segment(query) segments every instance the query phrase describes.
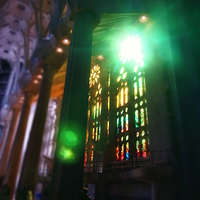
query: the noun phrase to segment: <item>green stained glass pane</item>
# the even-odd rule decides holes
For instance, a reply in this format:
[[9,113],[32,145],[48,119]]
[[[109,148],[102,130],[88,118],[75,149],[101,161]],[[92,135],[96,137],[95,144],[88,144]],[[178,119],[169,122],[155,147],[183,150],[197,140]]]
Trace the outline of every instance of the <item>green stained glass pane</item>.
[[138,110],[136,110],[135,113],[135,127],[138,128],[139,127],[139,123]]
[[143,90],[142,77],[140,77],[139,80],[139,95],[142,96],[143,94]]
[[146,107],[145,109],[146,120],[146,124],[148,124],[148,112]]
[[142,126],[146,125],[145,124],[144,117],[144,108],[141,108],[140,111],[141,125]]
[[122,115],[121,120],[121,132],[124,132],[124,117]]
[[116,122],[117,128],[117,134],[119,134],[119,119],[118,117]]
[[137,99],[137,82],[135,82],[134,85],[134,99]]

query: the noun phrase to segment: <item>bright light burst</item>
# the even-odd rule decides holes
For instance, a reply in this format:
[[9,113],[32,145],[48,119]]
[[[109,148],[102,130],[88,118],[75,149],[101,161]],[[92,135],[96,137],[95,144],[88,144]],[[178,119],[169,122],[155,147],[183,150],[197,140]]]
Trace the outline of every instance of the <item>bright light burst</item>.
[[120,52],[121,61],[124,63],[126,63],[126,61],[130,61],[131,60],[135,61],[135,63],[139,63],[143,60],[142,49],[142,48],[139,35],[137,34],[138,35],[133,34],[132,36],[129,35],[127,39],[121,44],[121,54]]

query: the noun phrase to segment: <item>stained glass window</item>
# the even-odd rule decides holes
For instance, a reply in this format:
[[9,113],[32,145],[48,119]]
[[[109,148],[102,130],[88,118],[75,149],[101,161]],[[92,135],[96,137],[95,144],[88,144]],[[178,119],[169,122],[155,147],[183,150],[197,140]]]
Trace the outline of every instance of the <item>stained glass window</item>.
[[141,136],[144,136],[145,135],[145,131],[143,130],[141,134]]
[[107,137],[109,134],[109,121],[107,121]]
[[128,87],[126,87],[125,90],[125,103],[128,103]]
[[125,131],[128,131],[129,127],[129,123],[128,114],[126,114],[125,117],[126,118],[125,123]]
[[139,140],[136,140],[136,152],[137,156],[140,156],[140,145]]
[[107,101],[108,105],[107,104],[108,107],[108,112],[110,109],[110,96],[108,96],[108,103]]
[[136,137],[139,137],[139,132],[136,132]]
[[129,158],[129,142],[127,142],[126,145],[126,160],[130,159]]
[[95,141],[97,141],[98,133],[98,127],[96,127],[95,137]]
[[121,140],[122,143],[124,141],[124,137],[122,135]]
[[127,72],[125,72],[122,77],[124,80],[126,78],[127,74]]
[[126,141],[129,140],[129,135],[126,136]]
[[124,90],[125,89],[121,88],[121,106],[125,105],[124,104]]
[[101,130],[101,126],[99,125],[98,138],[98,140],[100,140]]
[[121,80],[121,76],[120,75],[117,79],[117,83],[118,82]]
[[121,147],[121,160],[124,160],[124,144],[122,144]]
[[145,123],[144,118],[144,108],[141,108],[140,111],[141,125],[142,126],[144,126]]
[[88,121],[90,118],[90,110],[88,108]]
[[95,119],[96,113],[96,106],[94,106],[93,119]]
[[91,70],[89,81],[89,83],[90,87],[94,86],[97,82],[99,78],[100,72],[100,68],[97,64],[96,66],[94,66]]
[[135,110],[135,127],[138,128],[139,126],[139,121],[138,114],[138,110]]
[[134,85],[134,99],[137,99],[137,82],[135,82]]
[[99,110],[99,102],[97,100],[96,109],[97,107],[96,115],[98,118]]
[[124,132],[124,118],[125,117],[121,116],[121,132]]
[[86,145],[85,151],[84,164],[84,166],[86,166],[87,158],[87,147]]
[[142,139],[142,156],[145,157],[147,156],[146,149],[146,140],[144,139]]
[[88,132],[88,128],[86,131],[86,144],[88,141],[89,133]]
[[148,113],[147,108],[145,108],[146,120],[146,124],[148,124]]
[[142,96],[143,94],[143,90],[142,77],[140,77],[139,80],[139,95]]
[[118,117],[116,122],[117,128],[117,134],[119,134],[119,119]]
[[92,139],[94,139],[95,132],[95,128],[93,126],[92,133]]
[[110,85],[110,74],[109,72],[108,79],[108,88]]
[[116,160],[119,160],[119,145],[117,145],[116,150]]
[[117,94],[117,103],[116,101],[117,104],[116,106],[118,109],[119,105],[119,94]]
[[146,93],[146,86],[145,77],[144,80],[144,93]]

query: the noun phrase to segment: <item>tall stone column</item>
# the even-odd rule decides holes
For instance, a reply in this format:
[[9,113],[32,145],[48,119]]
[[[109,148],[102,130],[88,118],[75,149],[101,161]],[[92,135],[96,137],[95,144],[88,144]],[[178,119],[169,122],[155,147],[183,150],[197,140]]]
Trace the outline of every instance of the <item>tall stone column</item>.
[[21,113],[21,115],[17,130],[14,142],[12,149],[11,156],[8,168],[8,172],[7,174],[4,182],[7,182],[10,188],[10,199],[12,199],[12,195],[13,196],[16,183],[20,166],[21,160],[22,162],[23,152],[23,145],[26,131],[28,119],[32,101],[33,96],[32,93],[28,92],[25,92],[25,97]]
[[12,148],[16,133],[16,128],[20,112],[21,111],[17,108],[14,108],[13,111],[12,119],[9,130],[8,137],[6,141],[6,142],[2,155],[0,166],[0,177],[4,177],[4,176],[6,172],[7,167],[9,160]]
[[55,73],[55,67],[47,64],[45,65],[44,66],[43,79],[41,84],[39,96],[36,109],[34,118],[27,147],[21,172],[20,182],[19,183],[19,187],[23,187],[25,183],[29,185],[29,186],[32,190],[34,193],[34,187],[36,183],[38,171],[38,167],[40,156],[41,147],[43,138],[43,134],[45,125],[48,106],[49,99],[52,85],[53,78]]
[[51,193],[50,198],[62,200],[63,199],[79,199],[80,193],[82,188],[83,180],[84,157],[85,147],[85,142],[87,122],[88,95],[89,87],[89,80],[91,61],[91,55],[92,39],[94,19],[92,12],[84,10],[76,13],[74,20],[71,43],[70,48],[67,69],[64,93],[58,134],[56,151],[54,160],[54,164]]

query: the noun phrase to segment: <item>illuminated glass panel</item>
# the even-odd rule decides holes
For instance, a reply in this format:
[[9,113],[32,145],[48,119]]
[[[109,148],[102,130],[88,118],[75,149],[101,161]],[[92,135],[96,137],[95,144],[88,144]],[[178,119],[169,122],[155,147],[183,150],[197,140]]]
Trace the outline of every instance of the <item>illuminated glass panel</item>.
[[86,144],[88,141],[89,133],[88,132],[88,128],[86,131]]
[[126,87],[125,90],[125,103],[129,102],[128,101],[128,87]]
[[126,118],[125,121],[125,131],[128,131],[129,127],[129,123],[128,114],[126,114],[125,117]]
[[138,106],[137,102],[135,105],[135,108],[139,107]]
[[145,157],[147,156],[146,147],[146,140],[144,139],[142,139],[142,156]]
[[144,118],[144,108],[141,108],[140,111],[141,125],[142,126],[144,126],[145,123]]
[[143,105],[143,101],[140,101],[140,106],[142,106]]
[[97,141],[98,133],[98,127],[96,127],[95,137],[95,141]]
[[118,117],[116,122],[117,128],[117,134],[119,134],[119,119]]
[[127,142],[126,145],[126,160],[130,159],[129,158],[129,142]]
[[136,132],[136,137],[139,137],[139,132]]
[[107,104],[108,107],[108,112],[110,109],[110,96],[108,96],[108,103],[107,101],[108,105]]
[[137,82],[135,82],[134,85],[134,99],[137,99]]
[[143,130],[141,134],[141,136],[144,136],[145,135],[145,131]]
[[95,128],[93,126],[92,133],[92,139],[94,139],[95,132]]
[[93,119],[95,119],[96,113],[96,106],[94,106]]
[[96,109],[97,107],[96,115],[98,118],[99,110],[99,102],[97,100]]
[[146,82],[144,77],[144,93],[146,93]]
[[121,116],[121,132],[124,132],[124,118],[125,117]]
[[99,107],[100,114],[98,115],[101,115],[102,107],[102,103],[100,101],[100,109]]
[[146,124],[148,124],[148,113],[147,108],[145,108],[146,120]]
[[118,82],[121,80],[121,76],[120,75],[117,79],[117,83]]
[[128,112],[128,108],[125,108],[125,112]]
[[122,135],[121,139],[122,143],[124,141],[124,137]]
[[86,166],[87,158],[87,147],[86,145],[85,153],[84,162],[84,166]]
[[89,83],[90,87],[94,86],[98,81],[100,73],[100,68],[97,64],[96,66],[94,66],[91,70],[89,81]]
[[125,72],[122,77],[124,80],[126,78],[127,74],[127,72]]
[[121,147],[121,160],[124,160],[124,144],[122,144]]
[[124,70],[124,68],[123,66],[120,70],[120,74],[123,74]]
[[138,114],[138,110],[136,110],[135,113],[135,127],[138,128],[139,126],[139,121]]
[[122,87],[121,92],[121,106],[125,105],[124,104],[124,89]]
[[109,72],[108,79],[108,88],[110,85],[110,74]]
[[98,138],[98,140],[100,140],[101,130],[101,126],[99,125]]
[[116,160],[119,160],[119,145],[117,145],[116,150]]
[[107,130],[106,128],[107,132],[107,137],[109,134],[109,121],[107,121]]
[[92,163],[93,161],[93,150],[91,150],[91,158],[90,159]]
[[129,140],[129,135],[126,136],[126,141]]
[[119,94],[117,94],[117,100],[116,104],[117,104],[116,106],[118,109],[119,105]]
[[143,94],[143,90],[142,77],[140,77],[139,80],[139,95],[142,96]]
[[136,152],[137,156],[140,156],[140,144],[139,140],[136,140]]
[[88,121],[90,118],[90,110],[88,108]]

